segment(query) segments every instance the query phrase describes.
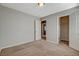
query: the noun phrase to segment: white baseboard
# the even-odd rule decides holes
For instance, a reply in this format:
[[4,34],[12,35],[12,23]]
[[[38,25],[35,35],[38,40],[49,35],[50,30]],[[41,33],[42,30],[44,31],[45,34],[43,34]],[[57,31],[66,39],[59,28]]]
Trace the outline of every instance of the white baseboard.
[[42,40],[40,39],[35,39],[38,40]]
[[79,52],[79,50],[69,46],[70,48],[78,52]]
[[46,41],[56,44],[57,44],[59,43],[49,40]]
[[79,52],[79,49],[71,45],[69,45],[69,47]]
[[10,45],[2,47],[0,50],[7,48],[16,46],[28,43],[35,41],[33,40],[26,42],[22,42]]

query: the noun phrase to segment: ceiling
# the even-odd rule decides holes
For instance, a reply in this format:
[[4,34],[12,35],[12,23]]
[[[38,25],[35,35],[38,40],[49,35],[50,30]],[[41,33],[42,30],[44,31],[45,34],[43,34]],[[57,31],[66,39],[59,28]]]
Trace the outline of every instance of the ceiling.
[[42,17],[52,14],[65,10],[78,6],[79,4],[75,3],[44,3],[46,4],[42,7],[38,7],[37,3],[4,3],[0,4],[2,5],[9,8],[15,9],[22,12],[35,16],[40,17]]

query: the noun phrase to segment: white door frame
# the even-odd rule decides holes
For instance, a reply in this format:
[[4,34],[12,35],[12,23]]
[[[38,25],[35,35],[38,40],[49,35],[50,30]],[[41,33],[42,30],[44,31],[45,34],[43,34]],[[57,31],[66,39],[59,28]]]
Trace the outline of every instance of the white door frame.
[[[70,16],[68,15],[60,15],[62,16],[58,16],[57,19],[57,44],[59,44],[60,38],[60,20],[59,22],[60,19],[58,18],[65,16]],[[69,19],[69,23],[70,25],[70,21]],[[70,29],[69,32],[70,34]],[[70,41],[70,40],[69,39],[69,41]]]

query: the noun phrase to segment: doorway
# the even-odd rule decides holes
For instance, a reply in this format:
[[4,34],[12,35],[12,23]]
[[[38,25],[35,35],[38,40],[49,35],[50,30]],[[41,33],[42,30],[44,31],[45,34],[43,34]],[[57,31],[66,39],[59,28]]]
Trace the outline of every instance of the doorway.
[[45,40],[46,40],[46,20],[42,20],[44,21],[41,21],[41,38]]
[[59,18],[60,26],[60,38],[59,42],[62,46],[63,45],[69,46],[69,16],[63,16]]

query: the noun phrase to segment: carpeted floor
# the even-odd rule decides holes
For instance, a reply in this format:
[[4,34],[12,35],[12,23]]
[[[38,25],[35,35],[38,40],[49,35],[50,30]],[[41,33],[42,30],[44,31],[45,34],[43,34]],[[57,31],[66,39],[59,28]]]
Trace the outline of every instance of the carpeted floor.
[[40,40],[36,41],[28,43],[21,45],[13,47],[7,48],[2,50],[1,55],[4,56],[79,56],[79,52],[74,50],[63,44],[58,45],[48,42],[44,40]]

